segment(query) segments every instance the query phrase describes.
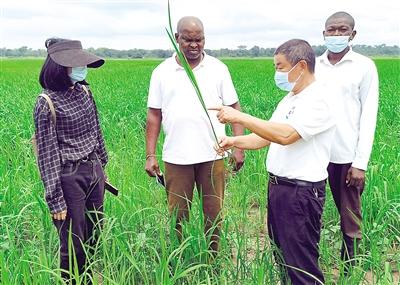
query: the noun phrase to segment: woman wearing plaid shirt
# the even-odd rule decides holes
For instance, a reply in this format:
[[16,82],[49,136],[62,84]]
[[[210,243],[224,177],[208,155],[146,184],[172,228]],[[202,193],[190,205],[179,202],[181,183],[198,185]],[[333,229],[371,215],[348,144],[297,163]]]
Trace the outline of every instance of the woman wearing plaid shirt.
[[[55,109],[56,121],[52,121],[52,116],[48,102],[43,96],[38,96],[34,111],[35,132],[38,149],[38,165],[45,189],[45,197],[60,238],[60,266],[62,270],[62,277],[73,284],[75,277],[71,275],[76,265],[80,275],[85,271],[87,263],[86,252],[90,252],[96,244],[102,217],[105,179],[104,168],[108,159],[100,126],[95,102],[85,80],[88,67],[97,68],[104,64],[104,60],[83,50],[80,41],[51,38],[45,42],[48,55],[45,61],[40,74],[40,83],[43,88],[42,93],[49,95]],[[73,245],[73,250],[68,250],[69,240]],[[89,245],[88,249],[84,249],[85,244]]]

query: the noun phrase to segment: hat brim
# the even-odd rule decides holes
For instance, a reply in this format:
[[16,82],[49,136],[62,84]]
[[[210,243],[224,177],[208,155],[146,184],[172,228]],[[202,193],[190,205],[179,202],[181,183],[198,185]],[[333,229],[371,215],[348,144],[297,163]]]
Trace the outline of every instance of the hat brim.
[[81,49],[70,49],[68,50],[64,50],[56,52],[49,54],[49,55],[53,61],[62,66],[69,67],[81,67],[86,66],[90,68],[97,68],[103,65],[105,61],[101,58],[97,56],[85,51]]

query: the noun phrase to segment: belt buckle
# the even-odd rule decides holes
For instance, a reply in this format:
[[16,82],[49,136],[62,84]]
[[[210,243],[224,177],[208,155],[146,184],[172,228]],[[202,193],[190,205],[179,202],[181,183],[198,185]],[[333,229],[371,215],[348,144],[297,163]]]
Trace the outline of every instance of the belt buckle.
[[274,185],[278,185],[278,180],[276,176],[270,176],[270,183]]

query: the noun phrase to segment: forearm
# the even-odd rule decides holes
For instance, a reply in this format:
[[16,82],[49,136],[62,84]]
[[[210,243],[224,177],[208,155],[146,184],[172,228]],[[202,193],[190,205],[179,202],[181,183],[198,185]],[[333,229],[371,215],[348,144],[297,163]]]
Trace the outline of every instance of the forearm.
[[244,113],[239,122],[245,127],[260,137],[270,142],[277,143],[283,145],[291,144],[299,139],[300,137],[296,130],[288,124],[277,123],[263,120]]
[[[232,128],[232,132],[234,136],[240,136],[244,134],[244,126],[238,123],[233,123],[231,124]],[[236,102],[236,103],[230,106],[231,107],[239,111],[241,111],[240,103],[238,102]]]
[[269,141],[263,138],[262,138],[254,133],[251,134],[233,137],[232,136],[233,142],[233,147],[240,148],[238,149],[243,149],[254,150],[262,148],[269,145],[270,143]]
[[147,155],[151,154],[155,154],[156,150],[157,143],[161,127],[161,110],[157,109],[153,109],[149,108],[146,124],[146,153]]

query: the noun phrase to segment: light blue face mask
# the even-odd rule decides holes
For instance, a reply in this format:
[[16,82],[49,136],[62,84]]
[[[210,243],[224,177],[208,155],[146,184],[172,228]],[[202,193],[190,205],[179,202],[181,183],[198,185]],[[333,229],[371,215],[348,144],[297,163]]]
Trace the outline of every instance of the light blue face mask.
[[71,72],[69,75],[69,76],[74,84],[77,82],[83,81],[86,77],[88,72],[86,65],[85,67],[73,67]]
[[297,64],[296,64],[287,72],[276,71],[274,77],[276,86],[281,89],[285,91],[292,91],[298,80],[299,80],[303,73],[303,70],[297,79],[293,82],[289,82],[288,76],[289,78],[289,73],[294,69]]
[[346,49],[348,47],[349,43],[350,36],[326,36],[325,39],[325,45],[329,51],[330,51],[333,53],[339,53]]

